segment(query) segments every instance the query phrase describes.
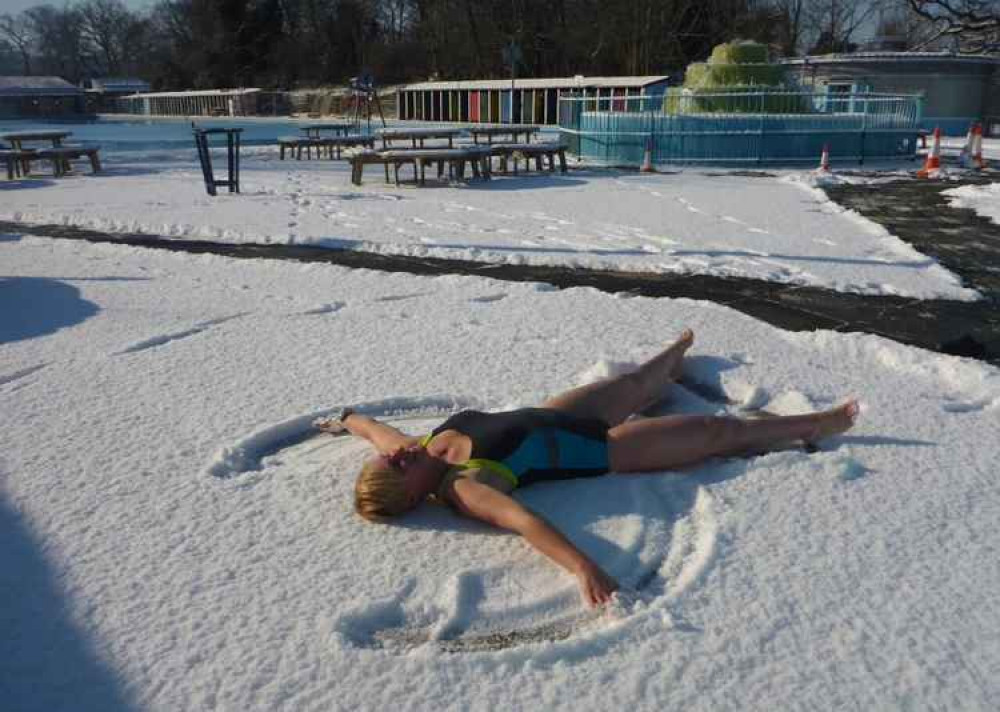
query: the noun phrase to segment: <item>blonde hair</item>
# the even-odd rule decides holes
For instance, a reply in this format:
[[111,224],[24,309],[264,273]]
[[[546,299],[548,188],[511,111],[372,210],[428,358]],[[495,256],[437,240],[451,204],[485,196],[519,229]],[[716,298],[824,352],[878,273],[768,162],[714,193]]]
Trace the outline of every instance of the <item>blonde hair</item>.
[[402,474],[397,470],[390,468],[380,468],[373,462],[368,462],[362,468],[355,484],[355,509],[358,514],[369,521],[380,521],[403,513],[411,508],[411,501],[404,486]]

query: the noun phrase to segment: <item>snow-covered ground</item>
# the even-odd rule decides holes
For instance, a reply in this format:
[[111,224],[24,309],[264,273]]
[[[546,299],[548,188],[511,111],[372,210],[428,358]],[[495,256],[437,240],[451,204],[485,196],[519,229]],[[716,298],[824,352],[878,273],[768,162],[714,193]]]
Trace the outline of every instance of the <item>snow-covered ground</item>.
[[[938,355],[865,334],[785,332],[718,305],[690,300],[647,299],[459,276],[429,278],[311,264],[238,260],[8,235],[0,237],[0,612],[0,695],[4,710],[692,709],[994,709],[1000,690],[997,444],[1000,421],[1000,370],[975,361]],[[107,178],[79,177],[24,190],[0,183],[0,212],[30,220],[144,229],[245,240],[295,219],[296,242],[353,240],[370,249],[639,267],[641,249],[653,263],[670,261],[655,235],[678,240],[669,250],[715,252],[700,271],[797,278],[866,291],[963,296],[953,277],[892,237],[823,200],[804,179],[572,173],[566,178],[499,179],[491,186],[394,189],[374,179],[353,190],[337,165],[280,163],[263,158],[247,162],[246,195],[207,200],[190,164],[113,160]],[[662,408],[676,412],[739,413],[741,404],[791,414],[858,396],[864,409],[857,428],[810,454],[794,449],[746,460],[715,461],[693,470],[540,485],[517,492],[620,580],[625,592],[607,612],[582,611],[573,581],[520,541],[429,505],[391,526],[368,524],[351,512],[350,492],[364,444],[311,433],[311,419],[350,404],[420,434],[458,407],[517,407],[648,357],[686,326],[698,334],[682,387],[672,387]],[[550,232],[534,212],[572,223]],[[388,232],[388,216],[406,224],[404,232]],[[335,231],[333,219],[363,226]],[[528,250],[557,243],[564,253]],[[485,233],[511,224],[512,235]]]
[[775,178],[748,177],[693,168],[660,176],[597,170],[575,170],[566,175],[501,177],[491,182],[399,188],[384,184],[379,167],[370,167],[362,186],[352,186],[346,161],[279,161],[275,147],[244,148],[241,195],[206,196],[193,150],[111,153],[105,175],[80,177],[31,190],[7,190],[0,202],[0,219],[28,222],[56,222],[114,232],[141,232],[177,237],[237,242],[326,245],[389,253],[514,263],[551,264],[659,272],[678,272],[747,277],[871,294],[970,300],[978,297],[953,275],[881,227],[830,201],[809,172],[783,172]]

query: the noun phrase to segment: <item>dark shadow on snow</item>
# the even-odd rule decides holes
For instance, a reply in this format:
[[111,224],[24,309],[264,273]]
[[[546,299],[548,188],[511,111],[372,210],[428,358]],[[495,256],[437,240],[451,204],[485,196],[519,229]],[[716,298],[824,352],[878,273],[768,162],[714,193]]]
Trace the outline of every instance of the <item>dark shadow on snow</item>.
[[43,548],[20,515],[0,496],[0,630],[0,708],[7,710],[50,712],[125,712],[136,709],[125,693],[123,681],[101,657],[95,640],[72,620],[58,578],[42,554]]
[[0,303],[4,306],[0,314],[0,344],[21,341],[51,334],[63,328],[74,326],[97,314],[100,310],[98,306],[82,298],[76,287],[54,279],[31,277],[0,277]]
[[21,190],[37,188],[43,188],[52,185],[53,181],[48,179],[38,178],[29,178],[21,179],[10,181],[0,181],[0,191],[13,190]]

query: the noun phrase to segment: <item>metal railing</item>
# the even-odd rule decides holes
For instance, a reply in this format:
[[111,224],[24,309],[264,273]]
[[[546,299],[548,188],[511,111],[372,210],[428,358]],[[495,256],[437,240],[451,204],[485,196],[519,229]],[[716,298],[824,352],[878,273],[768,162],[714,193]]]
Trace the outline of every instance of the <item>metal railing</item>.
[[891,158],[911,158],[915,155],[922,108],[921,96],[862,93],[821,94],[801,92],[742,89],[738,91],[688,92],[673,90],[664,95],[636,97],[560,97],[560,131],[570,151],[587,160],[613,165],[638,165],[648,149],[653,163],[792,163],[800,161],[817,161],[824,145],[829,145],[832,159],[860,161]]

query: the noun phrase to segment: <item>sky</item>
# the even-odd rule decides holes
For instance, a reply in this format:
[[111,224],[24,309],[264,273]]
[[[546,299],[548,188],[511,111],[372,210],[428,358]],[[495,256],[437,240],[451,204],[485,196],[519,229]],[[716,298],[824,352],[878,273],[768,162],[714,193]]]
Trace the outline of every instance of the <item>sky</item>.
[[[61,5],[65,0],[61,2],[57,0],[47,3],[42,0],[0,0],[0,14],[16,14],[24,10],[35,6],[44,4]],[[122,0],[125,5],[131,9],[136,10],[142,10],[147,8],[154,4],[156,0]],[[863,39],[870,36],[874,33],[875,25],[877,19],[873,18],[860,29],[857,35],[858,38]]]
[[[56,6],[62,6],[65,2],[58,0],[54,0],[51,2],[44,2],[44,0],[0,0],[0,14],[17,14],[27,9],[40,5],[48,4]],[[155,0],[123,0],[123,3],[129,8],[135,10],[142,10],[147,8],[153,4]]]

